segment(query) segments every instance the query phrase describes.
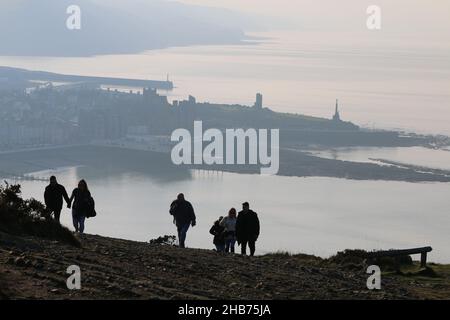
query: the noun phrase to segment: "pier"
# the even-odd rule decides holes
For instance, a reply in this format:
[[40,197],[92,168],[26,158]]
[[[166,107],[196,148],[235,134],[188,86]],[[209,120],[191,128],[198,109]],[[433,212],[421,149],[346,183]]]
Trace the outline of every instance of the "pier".
[[33,181],[48,182],[49,179],[47,178],[37,177],[33,175],[29,174],[21,174],[9,173],[0,171],[0,176],[2,180],[11,180],[15,182],[20,181]]

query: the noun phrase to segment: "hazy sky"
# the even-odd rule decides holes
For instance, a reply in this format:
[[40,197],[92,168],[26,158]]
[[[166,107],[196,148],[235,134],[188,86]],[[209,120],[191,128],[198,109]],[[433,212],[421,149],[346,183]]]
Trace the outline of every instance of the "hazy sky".
[[300,27],[305,27],[317,29],[355,29],[365,26],[366,10],[369,5],[377,5],[381,7],[383,17],[384,27],[389,28],[393,31],[435,32],[444,33],[450,36],[450,1],[445,0],[368,0],[244,0],[178,0],[188,3],[223,7],[240,11],[290,20]]

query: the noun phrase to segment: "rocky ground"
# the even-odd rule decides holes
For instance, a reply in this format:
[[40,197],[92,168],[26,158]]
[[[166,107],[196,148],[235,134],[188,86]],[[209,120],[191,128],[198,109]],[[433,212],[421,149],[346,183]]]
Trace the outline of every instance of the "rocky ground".
[[[403,299],[450,298],[450,272],[441,266],[439,278],[433,278],[392,275],[383,275],[381,291],[369,291],[366,287],[367,276],[362,268],[356,268],[352,271],[347,266],[340,266],[312,256],[300,255],[275,254],[250,258],[237,255],[222,255],[212,251],[192,249],[181,249],[171,246],[135,242],[88,235],[79,238],[83,248],[78,248],[57,242],[28,237],[18,237],[0,233],[0,298],[19,299]],[[66,286],[66,268],[71,265],[78,265],[81,269],[82,290],[69,291]]]

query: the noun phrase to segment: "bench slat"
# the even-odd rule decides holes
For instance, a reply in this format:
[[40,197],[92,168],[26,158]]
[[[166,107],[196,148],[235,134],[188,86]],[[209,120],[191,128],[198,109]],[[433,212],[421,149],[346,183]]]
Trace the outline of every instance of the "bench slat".
[[423,248],[418,248],[399,250],[389,250],[385,251],[369,252],[368,255],[370,257],[389,257],[396,256],[409,255],[427,253],[432,251],[432,247],[421,247]]

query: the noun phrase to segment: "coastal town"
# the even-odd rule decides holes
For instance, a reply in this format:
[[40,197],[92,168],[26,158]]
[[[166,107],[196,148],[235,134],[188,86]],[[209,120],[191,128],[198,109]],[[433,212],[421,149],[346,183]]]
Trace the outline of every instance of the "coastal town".
[[[179,129],[195,134],[195,123],[202,123],[202,130],[214,129],[220,131],[222,137],[228,129],[239,129],[246,133],[268,130],[279,130],[279,170],[271,170],[284,176],[322,176],[355,179],[384,179],[406,181],[450,181],[450,174],[446,171],[431,171],[402,164],[388,164],[360,163],[321,158],[311,154],[308,150],[342,147],[405,147],[420,146],[428,148],[437,148],[448,145],[448,137],[426,136],[410,133],[362,128],[341,118],[338,100],[330,106],[330,115],[329,119],[297,114],[279,113],[264,105],[263,95],[257,92],[254,104],[250,106],[240,105],[229,105],[198,101],[193,95],[184,100],[169,100],[165,93],[174,84],[168,80],[160,82],[154,81],[61,75],[7,68],[1,75],[10,86],[0,88],[0,153],[5,153],[62,148],[69,149],[73,148],[96,147],[97,152],[108,152],[108,148],[116,148],[169,155],[178,141],[172,141],[172,133]],[[195,169],[252,173],[259,171],[259,167],[253,165],[243,166],[233,166],[217,163],[196,163],[184,167]],[[13,168],[14,176],[21,176],[27,172],[19,172]],[[146,87],[123,87],[123,85],[147,85]]]

